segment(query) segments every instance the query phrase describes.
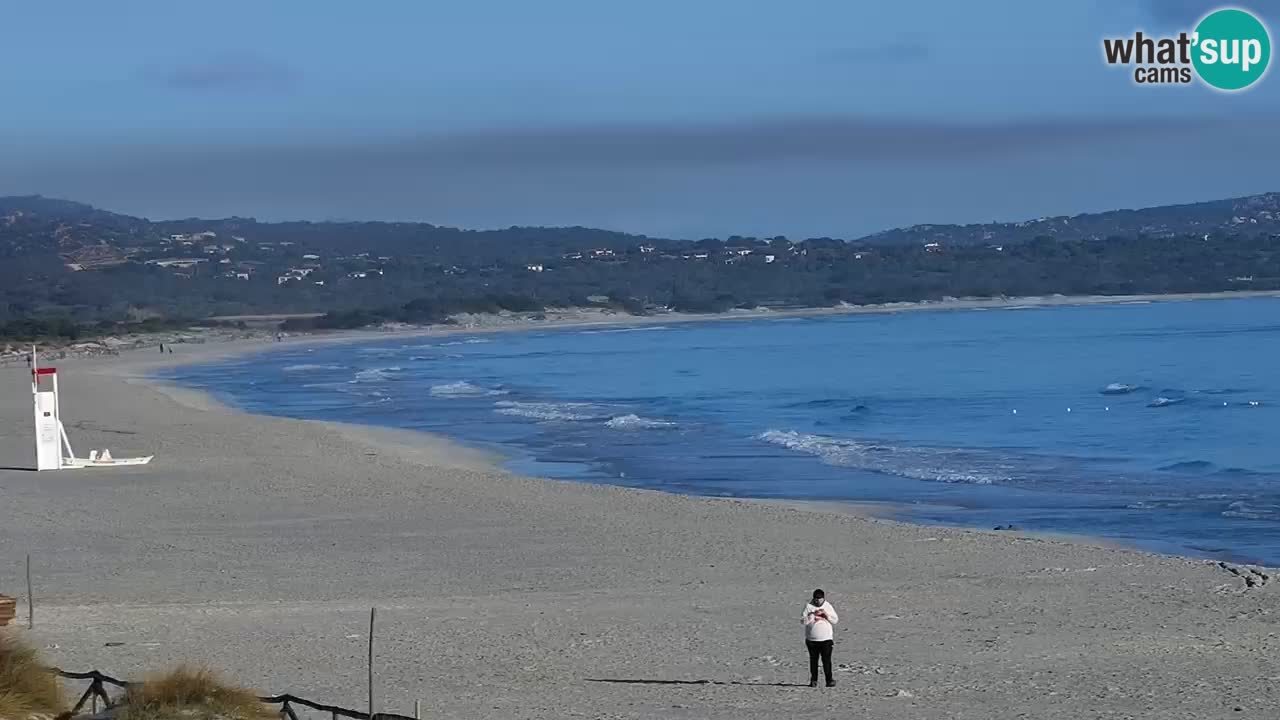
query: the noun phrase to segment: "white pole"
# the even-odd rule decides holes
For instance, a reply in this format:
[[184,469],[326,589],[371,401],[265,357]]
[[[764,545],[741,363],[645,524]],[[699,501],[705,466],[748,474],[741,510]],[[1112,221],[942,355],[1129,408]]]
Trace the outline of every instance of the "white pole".
[[57,374],[55,371],[51,377],[52,387],[54,395],[54,415],[61,427],[60,412],[60,402],[58,388],[58,379]]
[[64,427],[59,419],[58,422],[58,427],[62,442],[65,446],[66,452],[64,457],[60,451],[59,463],[60,467],[67,467],[65,460],[75,460],[75,455]]

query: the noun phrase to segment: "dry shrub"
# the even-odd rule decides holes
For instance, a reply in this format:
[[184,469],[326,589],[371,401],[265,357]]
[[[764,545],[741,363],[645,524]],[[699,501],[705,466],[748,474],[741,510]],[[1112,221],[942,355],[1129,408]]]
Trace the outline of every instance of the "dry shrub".
[[258,720],[277,717],[277,713],[261,702],[253,692],[228,685],[215,673],[206,669],[181,665],[167,673],[153,676],[139,683],[131,683],[121,699],[118,720],[156,720],[160,718],[176,718]]
[[256,694],[226,683],[213,671],[200,667],[181,665],[162,675],[154,675],[139,683],[131,683],[121,699],[119,720],[153,720],[159,717],[196,717],[200,719],[213,719],[264,720],[276,717],[274,712],[257,698]]
[[20,639],[10,630],[0,630],[0,718],[10,720],[25,720],[28,716],[37,714],[55,716],[66,710],[65,698],[58,677],[48,672],[39,659],[37,652]]

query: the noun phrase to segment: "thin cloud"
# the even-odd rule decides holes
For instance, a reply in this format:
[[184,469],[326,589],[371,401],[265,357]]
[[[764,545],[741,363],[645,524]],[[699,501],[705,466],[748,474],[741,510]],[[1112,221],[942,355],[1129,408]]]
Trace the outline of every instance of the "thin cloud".
[[[939,217],[992,218],[1000,207],[1023,208],[1011,198],[1030,196],[1068,206],[1058,195],[1133,188],[1116,179],[1168,155],[1168,148],[1205,147],[1206,138],[1257,137],[1273,124],[1272,116],[1179,118],[1170,117],[1068,118],[971,123],[839,116],[771,118],[754,122],[574,127],[540,130],[520,129],[442,136],[300,139],[281,137],[240,144],[208,137],[191,145],[143,144],[94,149],[61,147],[33,163],[0,163],[0,186],[84,200],[133,213],[163,216],[255,215],[280,218],[352,217],[417,219],[466,227],[579,224],[694,236],[751,228],[844,236],[919,220],[922,206]],[[989,189],[984,204],[970,207],[976,184]]]
[[867,63],[914,63],[926,60],[931,56],[931,49],[922,43],[913,41],[899,41],[882,45],[862,46],[829,49],[819,54],[819,59],[825,62],[862,64]]
[[914,162],[1020,154],[1061,149],[1066,146],[1138,139],[1211,127],[1226,122],[1218,118],[1148,118],[1023,120],[987,123],[959,123],[880,120],[860,117],[794,117],[727,124],[591,126],[542,130],[494,131],[455,136],[389,139],[367,143],[295,145],[247,149],[243,152],[262,159],[275,159],[283,165],[323,164],[372,172],[384,167],[402,171],[416,167],[429,172],[491,168],[534,172],[572,168],[645,169],[679,169],[795,161],[828,164],[856,162]]
[[599,169],[614,173],[657,170],[683,170],[797,162],[813,167],[941,162],[1066,152],[1069,148],[1159,138],[1174,139],[1203,130],[1228,132],[1239,124],[1270,122],[1269,118],[1187,117],[1159,116],[1023,119],[983,122],[928,121],[858,116],[792,116],[727,123],[593,125],[538,129],[501,129],[446,135],[384,136],[367,140],[345,138],[294,140],[282,137],[245,145],[208,140],[191,146],[163,145],[114,146],[89,159],[90,153],[77,152],[73,162],[107,168],[121,162],[136,167],[255,167],[255,173],[308,174],[318,172],[377,176],[382,173],[440,175],[463,171],[495,171],[535,174],[581,169]]
[[179,66],[155,73],[164,85],[174,90],[197,92],[285,92],[297,87],[298,74],[287,65],[252,55],[236,55],[216,58],[202,63]]

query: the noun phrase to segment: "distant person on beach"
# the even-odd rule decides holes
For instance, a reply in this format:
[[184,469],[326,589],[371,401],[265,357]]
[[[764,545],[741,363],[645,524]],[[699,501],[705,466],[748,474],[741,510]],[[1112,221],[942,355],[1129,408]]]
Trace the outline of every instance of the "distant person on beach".
[[838,623],[838,614],[832,605],[825,600],[824,590],[818,589],[813,592],[812,598],[805,607],[802,620],[805,630],[805,638],[809,656],[810,678],[810,687],[817,687],[819,659],[823,667],[827,687],[833,687],[835,683],[833,676],[832,660],[833,638],[833,626]]
[[159,346],[159,352],[162,354],[166,353],[165,352],[165,348],[164,343],[160,343]]

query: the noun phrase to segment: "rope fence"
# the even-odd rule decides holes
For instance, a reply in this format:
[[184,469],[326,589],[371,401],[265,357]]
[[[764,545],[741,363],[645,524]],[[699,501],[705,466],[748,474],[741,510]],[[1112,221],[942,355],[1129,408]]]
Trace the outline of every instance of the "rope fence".
[[[282,719],[299,720],[293,706],[302,706],[318,712],[329,713],[332,720],[340,718],[348,718],[352,720],[418,720],[413,717],[390,713],[369,713],[342,707],[319,703],[289,694],[282,694],[273,696],[260,696],[258,699],[265,704],[281,706],[279,712]],[[58,668],[50,668],[48,671],[65,679],[90,681],[90,685],[80,697],[78,701],[66,717],[74,717],[82,711],[86,704],[90,704],[91,712],[95,714],[99,711],[98,703],[101,701],[103,709],[111,708],[115,704],[106,689],[106,685],[126,689],[133,683],[106,675],[96,670],[81,673],[64,671]]]

